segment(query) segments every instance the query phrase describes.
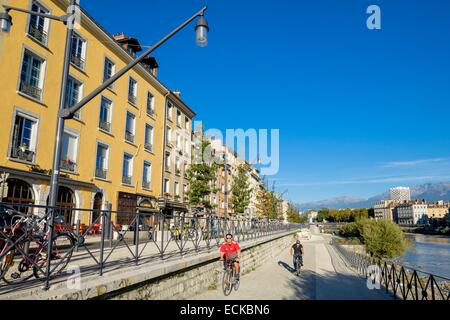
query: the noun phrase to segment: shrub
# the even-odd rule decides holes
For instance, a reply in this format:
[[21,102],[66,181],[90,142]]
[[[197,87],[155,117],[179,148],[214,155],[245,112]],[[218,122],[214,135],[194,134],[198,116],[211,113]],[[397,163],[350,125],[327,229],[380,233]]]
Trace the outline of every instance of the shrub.
[[349,223],[345,224],[339,228],[339,235],[349,238],[360,238],[361,236],[360,227],[361,227],[359,222],[352,222],[354,223]]

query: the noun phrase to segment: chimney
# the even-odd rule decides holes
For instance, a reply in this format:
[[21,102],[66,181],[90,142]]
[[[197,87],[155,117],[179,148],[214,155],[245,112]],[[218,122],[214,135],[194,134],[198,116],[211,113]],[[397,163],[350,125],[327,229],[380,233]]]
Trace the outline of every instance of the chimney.
[[177,90],[176,90],[172,92],[174,93],[173,94],[177,96],[179,99],[181,95],[181,92]]
[[134,58],[136,57],[136,53],[142,51],[139,41],[135,38],[128,37],[122,32],[113,36],[114,40],[118,43]]

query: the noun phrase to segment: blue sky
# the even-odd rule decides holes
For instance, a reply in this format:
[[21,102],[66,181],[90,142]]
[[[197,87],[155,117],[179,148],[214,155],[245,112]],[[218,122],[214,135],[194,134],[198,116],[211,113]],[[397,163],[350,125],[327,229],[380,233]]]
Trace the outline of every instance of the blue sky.
[[[252,1],[222,0],[199,1],[183,0],[128,1],[110,0],[105,7],[105,1],[81,1],[82,6],[111,33],[120,32],[139,38],[142,45],[151,45],[207,3],[207,17],[211,29],[208,47],[196,48],[193,29],[190,25],[154,53],[160,65],[159,79],[170,88],[180,90],[184,101],[194,109],[207,128],[280,129],[280,171],[269,179],[275,181],[279,192],[289,189],[286,198],[298,202],[309,201],[344,195],[367,197],[383,192],[391,186],[450,180],[450,132],[448,122],[450,112],[450,2],[446,0],[381,1],[339,0],[294,1],[290,0]],[[366,9],[371,3],[381,7],[381,30],[368,30],[366,26]]]

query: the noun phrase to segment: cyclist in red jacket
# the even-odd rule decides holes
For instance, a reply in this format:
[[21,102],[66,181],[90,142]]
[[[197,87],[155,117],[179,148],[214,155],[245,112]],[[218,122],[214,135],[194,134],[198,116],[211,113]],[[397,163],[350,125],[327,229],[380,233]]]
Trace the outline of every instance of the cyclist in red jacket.
[[236,278],[239,282],[239,263],[241,255],[241,250],[237,241],[233,241],[233,237],[232,234],[227,234],[226,237],[226,241],[221,245],[220,250],[220,260],[225,262],[224,263],[224,267],[225,267],[225,263],[230,260],[235,262],[234,263]]

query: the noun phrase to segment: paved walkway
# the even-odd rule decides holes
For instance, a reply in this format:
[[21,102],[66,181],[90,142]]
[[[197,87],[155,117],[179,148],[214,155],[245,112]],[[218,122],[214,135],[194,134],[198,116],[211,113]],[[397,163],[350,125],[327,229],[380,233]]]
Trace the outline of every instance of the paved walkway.
[[241,283],[238,291],[234,291],[226,298],[222,292],[220,286],[215,290],[211,290],[196,296],[191,300],[296,300],[310,299],[315,300],[376,300],[391,299],[381,290],[369,290],[364,279],[359,276],[346,266],[340,255],[328,243],[327,237],[319,234],[315,227],[312,227],[312,239],[302,241],[305,251],[304,266],[299,277],[293,274],[292,259],[287,248],[271,261],[266,263],[255,271],[241,277]]

